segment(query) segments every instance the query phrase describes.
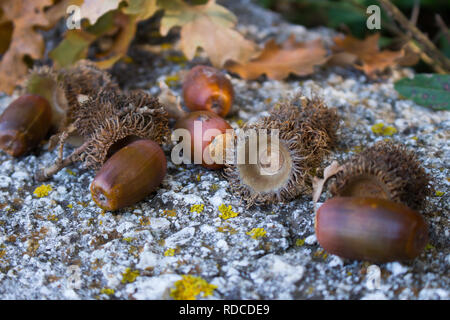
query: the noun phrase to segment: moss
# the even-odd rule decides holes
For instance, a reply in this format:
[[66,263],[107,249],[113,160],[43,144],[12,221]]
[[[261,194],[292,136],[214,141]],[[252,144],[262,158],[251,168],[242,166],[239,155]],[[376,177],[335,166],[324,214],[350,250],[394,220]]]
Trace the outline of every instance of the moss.
[[252,230],[246,233],[246,234],[251,236],[251,238],[255,239],[259,239],[263,237],[266,237],[266,230],[263,228],[253,228]]
[[49,193],[53,190],[51,186],[52,185],[47,185],[43,184],[35,189],[33,193],[34,193],[35,196],[39,198],[48,196]]
[[442,191],[435,191],[435,195],[436,197],[440,197],[444,195],[444,192]]
[[170,296],[176,300],[196,300],[199,295],[202,294],[202,297],[207,297],[212,295],[217,286],[209,284],[208,282],[200,277],[189,275],[183,275],[181,280],[174,282],[175,288],[171,290]]
[[305,239],[297,239],[295,244],[297,245],[295,246],[303,246],[305,242]]
[[190,211],[192,213],[194,212],[199,213],[203,212],[204,208],[204,204],[196,204],[191,206]]
[[228,206],[228,208],[225,204],[221,204],[218,209],[221,214],[220,213],[219,217],[225,220],[232,218],[233,218],[239,215],[239,213],[233,211],[231,205]]
[[136,279],[140,274],[139,270],[134,270],[133,272],[131,268],[126,268],[125,272],[123,273],[122,274],[122,278],[121,283],[125,284],[134,282]]

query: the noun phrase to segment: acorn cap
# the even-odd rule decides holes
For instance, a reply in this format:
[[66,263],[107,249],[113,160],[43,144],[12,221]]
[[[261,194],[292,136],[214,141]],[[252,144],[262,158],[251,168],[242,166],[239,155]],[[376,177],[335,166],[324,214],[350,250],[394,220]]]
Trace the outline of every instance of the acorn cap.
[[[242,129],[268,129],[267,137],[269,138],[273,129],[279,129],[279,147],[275,151],[279,158],[279,166],[278,170],[262,174],[265,170],[261,163],[253,164],[245,164],[227,163],[225,170],[225,175],[230,182],[231,188],[241,196],[247,203],[249,207],[254,204],[264,204],[290,200],[302,194],[309,193],[311,188],[313,172],[321,163],[323,157],[332,148],[336,141],[336,131],[338,127],[338,118],[334,109],[329,109],[319,97],[308,98],[297,96],[290,101],[279,103],[270,111],[270,115],[262,119],[255,124],[246,126]],[[248,137],[245,144],[238,144],[237,148],[248,147]],[[258,154],[261,155],[266,150],[259,150]],[[246,151],[248,157],[248,148]]]
[[74,121],[73,111],[79,108],[79,103],[80,95],[88,97],[94,96],[99,92],[101,88],[107,88],[111,90],[118,90],[118,86],[112,82],[108,73],[97,68],[94,63],[87,60],[80,60],[73,66],[65,69],[55,70],[49,66],[35,67],[29,74],[22,90],[22,94],[27,93],[36,94],[42,96],[48,100],[52,108],[52,126],[57,129],[62,129]]
[[142,91],[138,90],[127,93],[120,93],[106,89],[104,89],[94,98],[90,98],[82,103],[79,108],[74,114],[77,120],[73,123],[87,144],[86,149],[78,157],[87,167],[98,169],[114,152],[132,141],[140,139],[149,139],[154,141],[159,144],[165,142],[169,135],[167,113],[157,99]]
[[330,191],[333,196],[353,196],[389,199],[396,202],[405,204],[411,208],[416,209],[423,207],[425,198],[430,194],[430,177],[421,166],[414,152],[407,149],[404,145],[388,141],[379,141],[371,147],[352,157],[342,166],[343,169],[337,174],[335,179],[330,186]]

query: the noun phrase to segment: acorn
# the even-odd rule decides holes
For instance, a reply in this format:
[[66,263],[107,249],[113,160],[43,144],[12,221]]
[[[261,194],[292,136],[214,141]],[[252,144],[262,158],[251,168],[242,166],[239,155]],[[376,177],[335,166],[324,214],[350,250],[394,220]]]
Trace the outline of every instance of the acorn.
[[95,203],[102,209],[112,211],[120,209],[131,205],[143,199],[155,190],[161,183],[165,176],[167,168],[167,162],[163,151],[157,143],[151,140],[138,140],[131,143],[114,153],[104,164],[98,172],[90,187],[92,197]]
[[51,107],[48,100],[38,95],[26,94],[13,101],[5,110],[0,117],[0,148],[13,157],[18,157],[23,155],[30,150],[38,145],[40,141],[44,139],[50,129],[52,118]]
[[[310,99],[298,95],[291,100],[279,103],[271,110],[269,116],[263,118],[255,124],[244,126],[243,131],[249,133],[267,129],[267,143],[260,143],[260,138],[256,140],[257,149],[252,151],[252,139],[251,134],[239,135],[235,153],[235,161],[231,163],[226,163],[225,174],[233,191],[246,201],[248,208],[254,204],[266,204],[291,200],[302,194],[308,194],[311,190],[313,177],[315,169],[319,167],[324,156],[329,152],[336,142],[336,132],[339,123],[336,111],[328,108],[320,98],[314,97]],[[278,143],[272,142],[272,134],[278,136]],[[239,159],[240,154],[245,156],[245,162]],[[257,158],[253,162],[249,160],[252,156]]]
[[63,168],[77,161],[84,163],[86,167],[97,170],[102,166],[105,161],[124,146],[138,139],[148,139],[160,144],[165,142],[169,135],[167,113],[157,99],[141,90],[126,92],[121,92],[104,88],[94,96],[88,98],[80,103],[79,109],[74,110],[73,115],[75,119],[73,126],[78,134],[82,137],[83,141],[82,145],[76,149],[66,159],[58,159],[55,164],[38,172],[36,177],[39,181],[48,179]]
[[222,73],[218,70],[212,67],[202,65],[198,65],[191,69],[186,76],[183,82],[183,87],[182,89],[184,102],[188,109],[192,111],[206,110],[214,112],[224,118],[230,111],[234,97],[234,91],[230,80]]
[[336,197],[328,200],[319,208],[315,220],[315,229],[318,242],[326,251],[344,258],[359,260],[365,260],[373,262],[386,262],[398,260],[406,260],[415,258],[422,252],[428,240],[428,226],[421,215],[403,204],[380,198],[354,197]]
[[342,169],[336,176],[335,180],[330,186],[330,191],[333,196],[355,197],[368,197],[386,199],[405,204],[413,209],[419,209],[423,207],[425,198],[430,194],[430,176],[427,174],[414,153],[401,144],[383,140],[366,149],[362,152],[352,157],[342,165]]
[[214,150],[210,150],[210,147],[216,137],[223,138],[220,136],[228,131],[226,130],[232,131],[233,130],[227,121],[212,111],[207,111],[196,111],[188,114],[177,121],[175,125],[175,129],[184,129],[188,131],[190,137],[191,155],[190,159],[193,163],[200,164],[206,168],[215,170],[224,167],[224,162],[218,163],[214,161]]

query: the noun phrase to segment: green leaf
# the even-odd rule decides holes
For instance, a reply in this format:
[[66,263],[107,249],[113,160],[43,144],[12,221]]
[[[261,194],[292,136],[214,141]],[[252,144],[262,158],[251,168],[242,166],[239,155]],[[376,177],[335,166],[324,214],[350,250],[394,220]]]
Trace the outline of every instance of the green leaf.
[[430,74],[418,74],[412,79],[404,78],[396,82],[394,86],[399,93],[405,97],[412,100],[418,104],[437,110],[450,110],[450,75]]

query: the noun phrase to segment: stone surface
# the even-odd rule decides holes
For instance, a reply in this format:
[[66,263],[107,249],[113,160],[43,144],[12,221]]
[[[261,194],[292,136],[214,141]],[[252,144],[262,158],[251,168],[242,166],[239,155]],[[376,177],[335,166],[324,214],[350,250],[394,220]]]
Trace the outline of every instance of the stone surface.
[[[255,121],[264,115],[273,103],[301,91],[307,96],[316,93],[324,97],[329,106],[336,107],[342,119],[338,147],[324,162],[324,167],[334,159],[342,160],[361,148],[386,137],[374,134],[370,127],[379,122],[396,127],[398,132],[390,138],[404,143],[417,152],[425,168],[434,178],[433,186],[440,196],[431,196],[423,214],[430,227],[430,244],[420,257],[410,262],[396,262],[374,266],[366,262],[349,261],[323,252],[314,235],[314,215],[311,197],[305,196],[289,203],[245,209],[236,196],[229,192],[227,182],[219,173],[195,166],[176,166],[169,162],[167,175],[160,189],[144,201],[115,213],[101,211],[90,198],[89,187],[95,173],[76,165],[60,172],[49,183],[52,189],[47,197],[38,198],[32,193],[40,184],[33,180],[34,171],[53,162],[57,152],[47,152],[45,146],[31,155],[16,160],[0,152],[0,299],[167,299],[175,281],[185,274],[200,276],[217,287],[210,299],[449,299],[450,278],[449,221],[450,147],[449,142],[450,112],[432,112],[408,100],[401,99],[393,88],[393,81],[414,72],[408,69],[397,70],[387,79],[372,81],[354,69],[327,68],[307,77],[291,77],[285,81],[245,81],[232,76],[236,97],[234,112],[229,119],[235,128],[240,121]],[[118,81],[130,88],[143,88],[154,94],[159,92],[157,83],[190,68],[193,63],[178,62],[179,52],[170,49],[158,54],[131,49],[130,54],[135,64],[118,63],[112,72]],[[224,3],[239,17],[239,30],[260,44],[272,36],[281,41],[292,33],[300,40],[322,37],[329,44],[334,31],[323,28],[311,30],[285,23],[276,15],[253,5],[248,1],[228,1]],[[218,207],[222,204],[229,205],[240,215],[227,220],[220,219]],[[134,282],[122,281],[127,268],[140,271]],[[265,228],[266,236],[256,240],[246,233],[255,228]],[[0,112],[15,98],[2,95],[0,99]],[[177,95],[181,92],[181,82],[175,80],[170,83]],[[204,210],[199,213],[189,210],[194,204],[204,204]],[[175,249],[172,256],[166,253],[168,249]],[[170,146],[164,149],[169,159]],[[194,63],[203,62],[200,56]]]

